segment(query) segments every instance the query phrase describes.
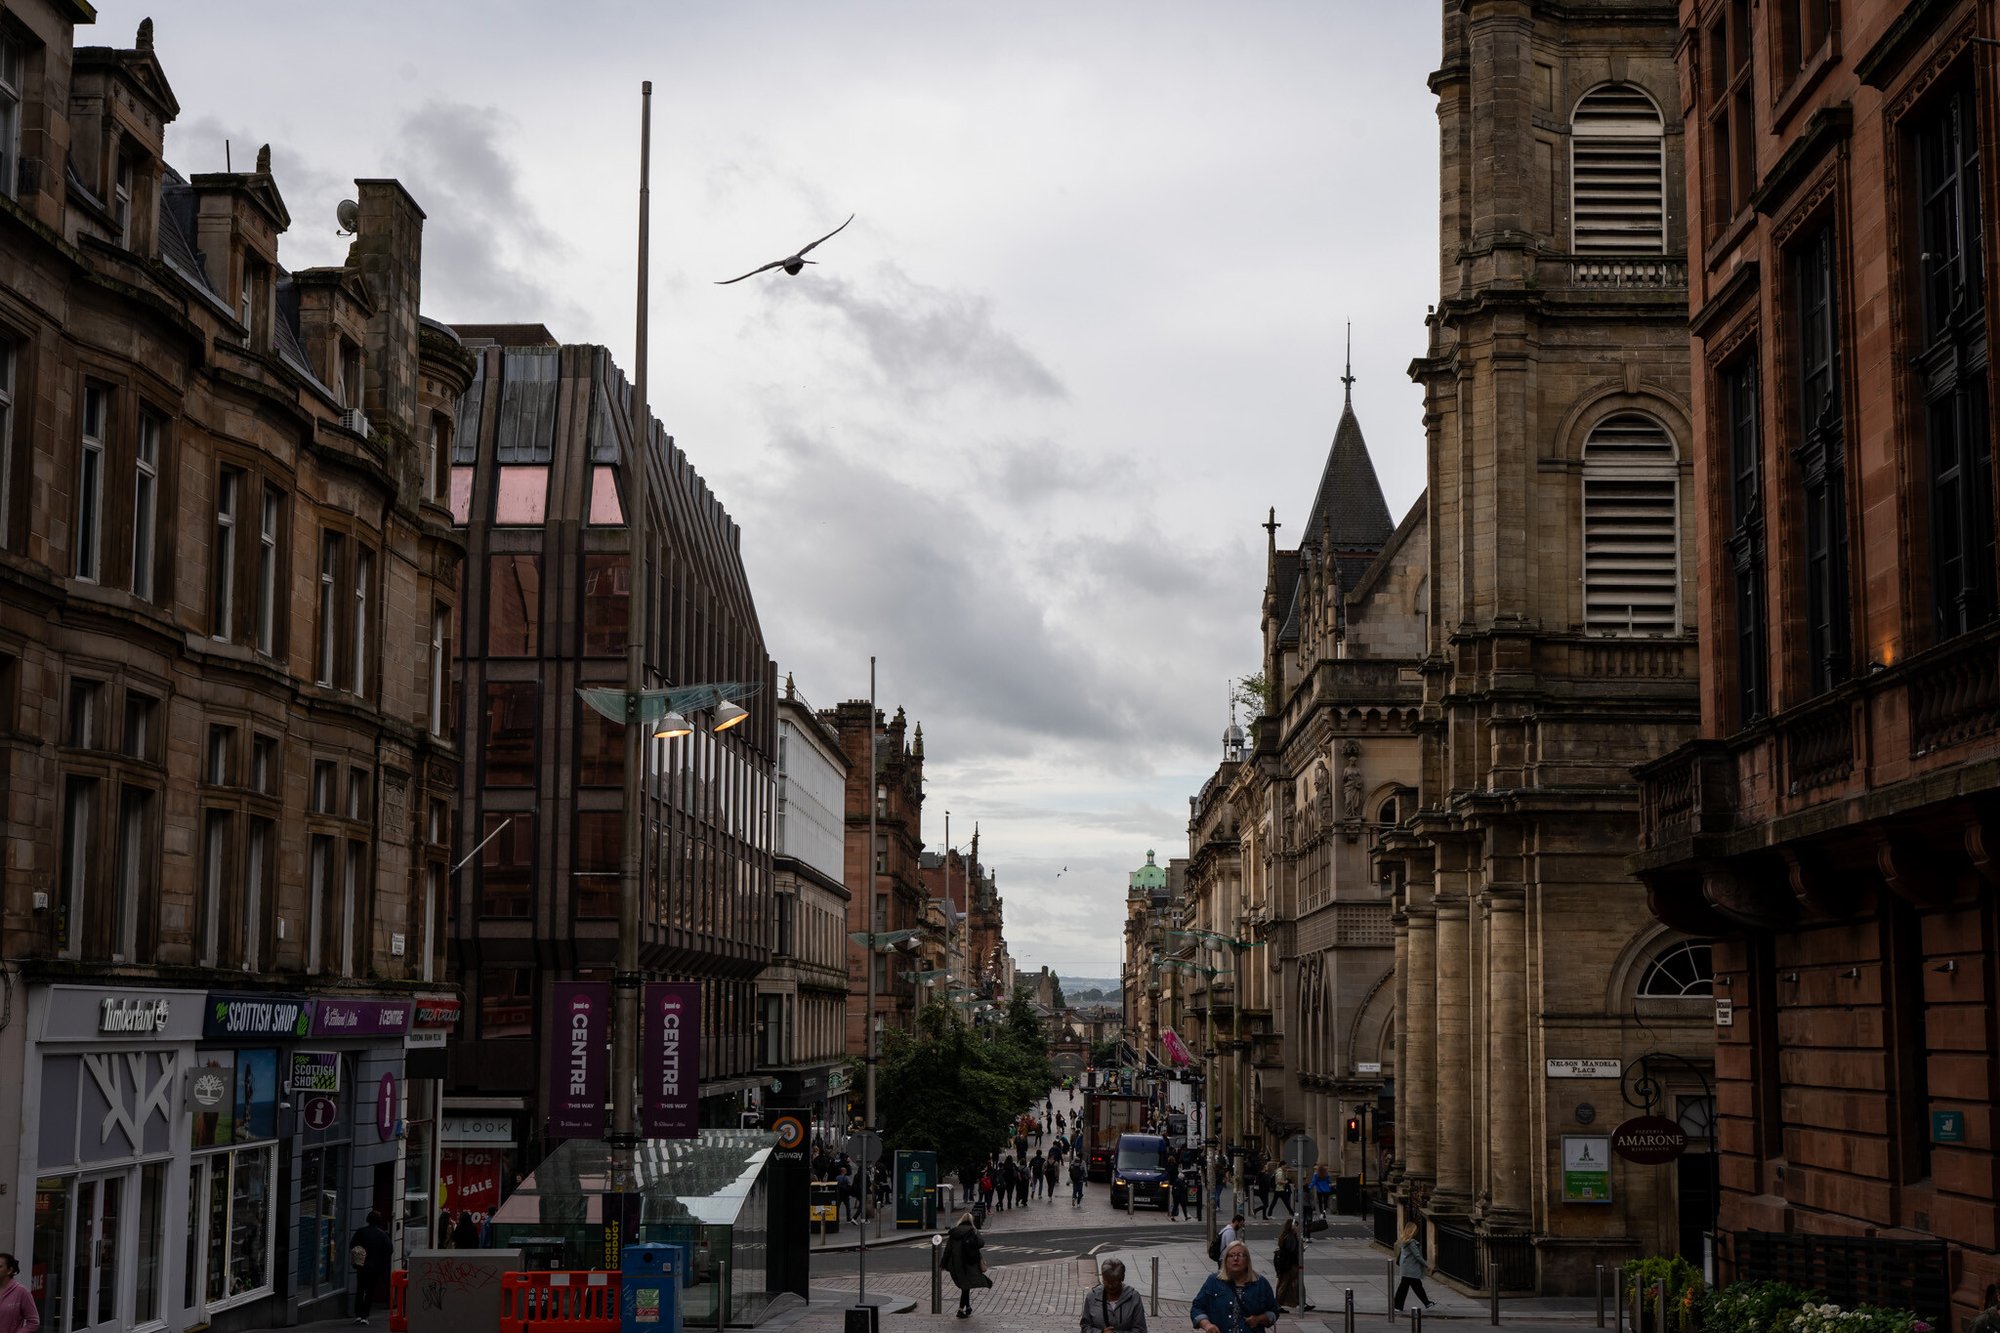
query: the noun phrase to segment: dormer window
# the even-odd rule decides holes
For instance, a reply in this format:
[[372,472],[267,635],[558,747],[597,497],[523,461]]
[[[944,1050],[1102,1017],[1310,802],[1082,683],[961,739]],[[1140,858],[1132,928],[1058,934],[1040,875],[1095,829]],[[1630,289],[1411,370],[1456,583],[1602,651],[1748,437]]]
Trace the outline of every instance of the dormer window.
[[0,31],[0,192],[10,197],[16,196],[18,185],[19,140],[21,124],[21,55],[18,41]]
[[337,381],[334,387],[343,408],[357,411],[362,405],[362,372],[360,348],[348,339],[339,338],[337,353]]
[[117,227],[117,242],[128,249],[133,248],[134,238],[132,228],[132,206],[134,171],[133,161],[129,155],[120,154],[116,163],[111,197],[113,217]]

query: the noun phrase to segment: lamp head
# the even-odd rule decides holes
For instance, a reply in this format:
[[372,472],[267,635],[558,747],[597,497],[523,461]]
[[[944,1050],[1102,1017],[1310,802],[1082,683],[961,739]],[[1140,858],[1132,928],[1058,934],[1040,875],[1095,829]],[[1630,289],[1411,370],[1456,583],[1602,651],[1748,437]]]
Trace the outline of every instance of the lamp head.
[[660,739],[673,739],[692,735],[693,727],[678,711],[670,710],[660,719],[654,735]]
[[720,733],[745,721],[749,715],[749,711],[734,701],[723,699],[714,710],[714,724],[711,730],[715,733]]

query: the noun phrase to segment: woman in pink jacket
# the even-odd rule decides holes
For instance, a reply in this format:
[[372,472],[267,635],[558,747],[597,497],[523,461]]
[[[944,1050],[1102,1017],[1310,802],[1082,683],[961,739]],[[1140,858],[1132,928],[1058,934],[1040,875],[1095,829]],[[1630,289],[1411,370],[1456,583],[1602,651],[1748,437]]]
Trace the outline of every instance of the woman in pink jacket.
[[37,1333],[41,1325],[38,1308],[28,1288],[18,1280],[18,1260],[10,1253],[0,1252],[0,1333]]

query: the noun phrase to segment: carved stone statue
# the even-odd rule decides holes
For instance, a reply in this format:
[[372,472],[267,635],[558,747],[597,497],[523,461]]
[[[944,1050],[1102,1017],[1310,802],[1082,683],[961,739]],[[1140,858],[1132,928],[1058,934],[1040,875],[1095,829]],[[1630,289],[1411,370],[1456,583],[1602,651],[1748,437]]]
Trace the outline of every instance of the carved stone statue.
[[1343,748],[1342,800],[1343,804],[1343,819],[1358,820],[1362,818],[1362,778],[1358,768],[1359,744],[1350,739]]

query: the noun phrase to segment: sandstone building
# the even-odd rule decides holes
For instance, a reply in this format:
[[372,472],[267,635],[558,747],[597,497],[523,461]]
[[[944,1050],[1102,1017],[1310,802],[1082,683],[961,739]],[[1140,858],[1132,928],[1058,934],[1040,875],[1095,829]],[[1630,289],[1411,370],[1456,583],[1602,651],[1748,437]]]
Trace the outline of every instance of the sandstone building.
[[[651,978],[700,982],[700,1114],[703,1125],[736,1127],[758,1075],[756,976],[771,959],[773,762],[778,698],[739,549],[740,531],[684,452],[651,419],[639,430],[630,387],[604,347],[561,345],[539,324],[458,327],[477,360],[451,436],[446,483],[469,554],[460,617],[453,626],[466,735],[461,853],[479,852],[454,885],[453,950],[473,1021],[453,1050],[452,1106],[503,1122],[507,1167],[539,1162],[550,1100],[548,1045],[555,980],[610,980],[615,967],[625,808],[623,731],[578,697],[582,687],[624,690],[628,636],[640,635],[650,688],[738,681],[759,686],[745,723],[712,733],[697,716],[693,735],[648,744],[640,967]],[[650,468],[648,531],[657,585],[635,597],[625,516],[636,458]]]
[[851,895],[844,884],[847,760],[836,735],[800,697],[788,675],[778,710],[774,846],[776,851],[771,964],[757,979],[759,1075],[779,1085],[762,1094],[766,1105],[807,1110],[813,1123],[839,1130],[848,1123],[846,1074],[847,936]]
[[1993,835],[2000,770],[2000,673],[1987,312],[1993,300],[1995,116],[1991,5],[1851,0],[1750,8],[1684,0],[1680,7],[1692,269],[1693,435],[1703,651],[1701,737],[1644,770],[1644,846],[1636,861],[1661,923],[1712,938],[1725,1275],[1800,1280],[1841,1301],[1909,1308],[1950,1329],[1994,1299],[2000,1165],[1993,1146],[1996,969]]
[[[821,713],[838,738],[848,766],[844,805],[846,884],[860,887],[849,904],[846,957],[849,996],[846,1012],[846,1054],[863,1057],[868,1047],[870,950],[851,936],[921,930],[928,907],[922,868],[923,739],[920,724],[912,737],[902,708],[888,721],[865,700],[852,700]],[[919,1000],[914,975],[921,943],[911,934],[900,945],[873,951],[875,1005],[872,1017],[880,1030],[909,1027]],[[874,846],[868,845],[873,800]]]
[[434,1051],[457,1001],[431,992],[444,978],[443,920],[459,757],[440,629],[454,618],[462,547],[443,502],[436,459],[472,365],[455,336],[420,315],[423,211],[395,180],[358,180],[358,232],[343,265],[288,272],[279,249],[291,221],[266,147],[248,170],[181,175],[167,164],[166,128],[181,111],[144,22],[130,49],[73,45],[89,5],[26,0],[0,14],[0,796],[7,808],[0,938],[0,1155],[0,1248],[16,1254],[45,1328],[266,1326],[335,1314],[352,1283],[346,1240],[370,1208],[425,1228],[436,1132]]
[[[1707,954],[1653,918],[1625,864],[1638,834],[1638,792],[1630,768],[1681,743],[1696,721],[1693,424],[1688,390],[1679,24],[1672,4],[1586,0],[1559,6],[1469,0],[1444,6],[1443,62],[1432,76],[1442,130],[1440,298],[1412,376],[1424,387],[1428,441],[1428,606],[1416,810],[1407,830],[1384,836],[1380,871],[1394,886],[1396,957],[1395,1199],[1399,1211],[1424,1223],[1441,1273],[1483,1286],[1482,1239],[1491,1240],[1501,1288],[1587,1292],[1596,1265],[1659,1252],[1698,1255],[1710,1215]],[[1666,1080],[1654,1108],[1687,1124],[1697,1146],[1679,1168],[1582,1169],[1603,1159],[1641,1061]]]

